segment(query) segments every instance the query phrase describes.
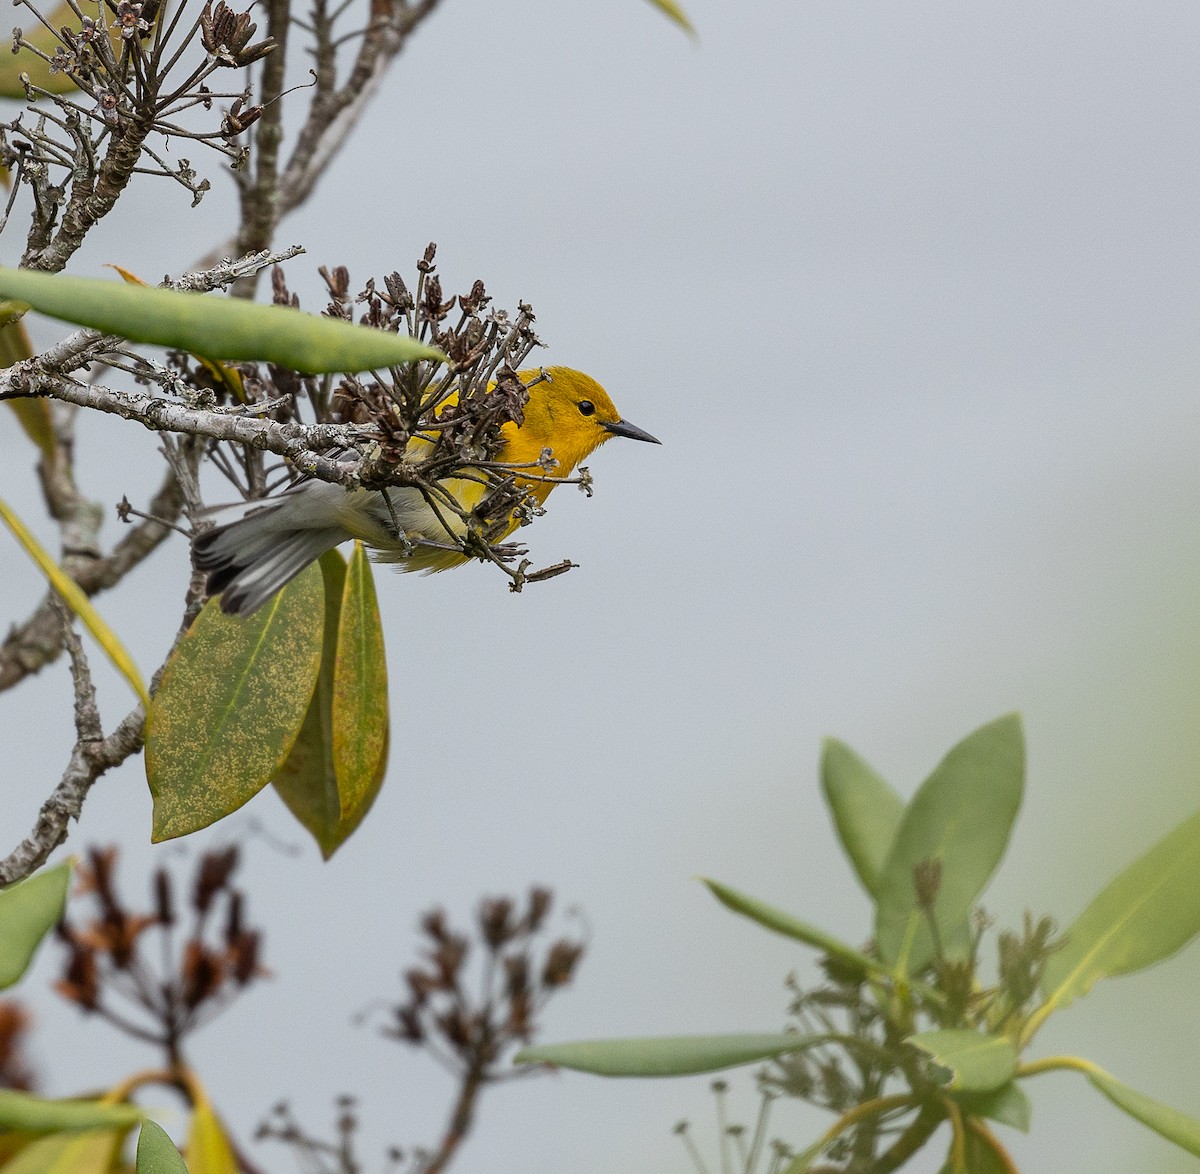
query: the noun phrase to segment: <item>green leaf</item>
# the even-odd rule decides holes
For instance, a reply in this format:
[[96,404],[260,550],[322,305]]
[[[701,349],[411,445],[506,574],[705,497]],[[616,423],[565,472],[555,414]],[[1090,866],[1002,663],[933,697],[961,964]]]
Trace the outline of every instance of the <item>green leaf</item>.
[[986,1093],[957,1093],[954,1097],[966,1114],[989,1119],[1028,1133],[1031,1121],[1032,1108],[1028,1097],[1020,1085],[1013,1081],[1009,1081],[998,1088]]
[[[333,722],[334,674],[339,642],[339,628],[346,577],[346,564],[338,550],[327,551],[320,561],[325,587],[325,620],[322,660],[316,688],[302,727],[287,759],[272,781],[291,812],[313,836],[327,860],[358,826],[382,785],[387,763],[387,700],[382,707],[383,740],[375,770],[357,804],[351,804],[349,814],[342,815],[342,798],[334,754]],[[377,637],[382,658],[382,630]],[[386,691],[386,675],[382,685]]]
[[1165,1105],[1129,1087],[1102,1069],[1089,1064],[1087,1073],[1089,1081],[1116,1106],[1149,1128],[1193,1155],[1200,1156],[1200,1121]]
[[1006,1036],[990,1035],[967,1029],[940,1029],[907,1036],[906,1042],[926,1053],[939,1069],[945,1069],[948,1074],[943,1083],[948,1090],[968,1092],[991,1092],[1010,1082],[1016,1069],[1017,1055],[1012,1041]]
[[1048,958],[1041,983],[1043,1003],[1034,1016],[1038,1025],[1051,1011],[1065,1006],[1086,993],[1098,979],[1134,972],[1159,962],[1179,950],[1200,931],[1200,812],[1181,824],[1113,880],[1067,930],[1065,946]]
[[443,360],[445,355],[407,336],[301,312],[290,307],[259,305],[240,299],[0,267],[0,296],[23,301],[44,314],[134,341],[175,348],[221,360],[262,360],[307,373],[355,372],[412,362],[420,359]]
[[136,1174],[188,1174],[188,1170],[181,1155],[165,1131],[153,1121],[148,1120],[143,1123],[138,1140],[136,1156]]
[[913,868],[922,862],[935,861],[942,872],[932,912],[945,953],[952,956],[965,950],[970,913],[974,902],[1002,858],[1021,801],[1024,777],[1024,743],[1019,716],[1010,714],[980,728],[953,748],[919,789],[905,811],[879,881],[875,937],[883,960],[910,974],[922,969],[934,956],[935,946],[925,913],[918,907]]
[[700,878],[721,903],[732,910],[779,934],[801,941],[843,961],[853,967],[861,969],[864,974],[877,973],[883,969],[878,962],[831,935],[765,903],[708,878]]
[[110,1174],[120,1146],[128,1129],[126,1128],[51,1134],[41,1138],[24,1147],[0,1169],[0,1174]]
[[747,1064],[802,1050],[823,1042],[825,1036],[804,1036],[793,1033],[741,1034],[585,1041],[529,1047],[521,1050],[513,1059],[516,1064],[545,1063],[604,1076],[649,1077],[679,1076],[716,1071]]
[[829,737],[824,741],[821,766],[822,788],[842,844],[863,886],[872,897],[878,896],[879,878],[903,815],[904,805],[899,795],[860,757],[847,745]]
[[247,618],[223,615],[216,600],[210,600],[171,655],[146,719],[146,773],[154,800],[153,839],[157,842],[199,830],[238,809],[267,784],[291,750],[312,697],[320,664],[324,609],[322,573],[315,564],[307,568],[266,605]]
[[12,986],[22,977],[41,941],[60,919],[65,902],[71,874],[71,860],[40,872],[24,880],[0,890],[0,989]]
[[693,26],[680,5],[673,0],[650,0],[650,3],[685,31],[694,37],[696,34]]
[[6,503],[0,500],[0,517],[68,606],[88,629],[114,666],[127,681],[145,706],[150,704],[144,683],[134,661],[114,632],[101,617],[79,585],[63,571]]
[[362,542],[356,541],[346,576],[338,632],[332,703],[332,738],[342,819],[357,824],[377,794],[386,762],[388,739],[387,671],[383,632],[371,568]]
[[127,1104],[116,1104],[93,1100],[58,1100],[46,1099],[15,1090],[0,1089],[0,1130],[20,1130],[32,1133],[54,1133],[70,1131],[123,1128],[136,1124],[144,1116],[138,1107]]

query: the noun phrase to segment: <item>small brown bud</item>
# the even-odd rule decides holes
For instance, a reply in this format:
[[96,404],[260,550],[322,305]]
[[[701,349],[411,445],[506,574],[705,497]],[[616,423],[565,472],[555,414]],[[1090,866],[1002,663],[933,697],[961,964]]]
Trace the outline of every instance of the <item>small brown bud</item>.
[[74,945],[68,960],[63,979],[55,983],[55,989],[64,997],[88,1011],[95,1010],[99,1002],[99,987],[95,953],[89,946]]
[[444,989],[449,990],[455,987],[469,951],[469,943],[465,937],[452,936],[441,943],[430,957],[436,968],[439,985]]
[[530,890],[528,906],[525,918],[525,928],[531,933],[535,932],[540,928],[551,908],[553,901],[553,894],[550,889],[543,887],[535,887]]
[[550,988],[562,986],[570,982],[575,968],[584,953],[584,945],[564,940],[557,941],[551,948],[543,968],[542,979],[543,986]]
[[79,883],[78,893],[95,892],[105,910],[110,911],[118,908],[115,892],[114,877],[119,848],[111,844],[108,848],[101,849],[93,846],[88,849],[86,867],[79,870]]
[[511,998],[524,994],[529,990],[530,980],[530,967],[528,955],[523,954],[506,956],[503,961],[506,981],[506,993]]
[[510,998],[509,1003],[509,1012],[506,1026],[509,1034],[523,1038],[528,1038],[531,1034],[533,1029],[532,1020],[532,1003],[528,993],[523,992]]
[[225,934],[226,945],[233,947],[242,934],[243,895],[236,891],[231,891],[227,908],[227,920]]
[[509,941],[513,935],[515,928],[511,921],[512,901],[507,898],[486,899],[481,903],[479,915],[480,929],[485,941],[492,950],[497,950]]
[[414,1003],[418,1007],[424,1005],[431,993],[439,989],[439,984],[437,979],[420,970],[414,968],[405,972],[404,977],[410,989]]
[[385,1034],[413,1044],[421,1044],[424,1040],[425,1034],[418,1012],[414,1006],[405,1005],[394,1008],[396,1027],[385,1029]]
[[259,958],[261,947],[261,934],[256,931],[239,931],[231,946],[233,973],[234,979],[239,986],[245,986],[255,977],[262,973],[259,966]]
[[197,912],[203,915],[207,913],[218,892],[226,886],[230,877],[237,867],[239,852],[235,844],[224,849],[207,852],[202,856],[198,866],[193,894],[193,905]]
[[187,1009],[194,1009],[217,991],[223,978],[220,962],[199,939],[191,939],[185,948],[182,966],[182,1000]]
[[455,1007],[434,1019],[442,1034],[451,1045],[459,1050],[467,1048],[471,1042],[470,1023],[466,1016]]
[[168,927],[174,925],[175,921],[173,902],[173,888],[170,875],[165,869],[160,868],[155,872],[154,883],[154,895],[157,921],[160,925]]
[[427,912],[422,918],[420,924],[425,933],[436,941],[443,942],[448,936],[445,919],[445,914],[443,910],[436,908]]

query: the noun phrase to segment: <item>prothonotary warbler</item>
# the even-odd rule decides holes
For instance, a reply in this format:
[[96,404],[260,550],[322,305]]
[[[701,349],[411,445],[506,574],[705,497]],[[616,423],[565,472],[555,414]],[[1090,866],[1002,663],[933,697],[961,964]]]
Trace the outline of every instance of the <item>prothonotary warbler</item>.
[[[454,512],[433,509],[417,487],[400,485],[383,492],[363,489],[347,490],[339,485],[314,479],[302,481],[277,496],[214,510],[216,518],[237,517],[195,535],[192,548],[195,567],[207,576],[208,595],[220,594],[223,611],[244,616],[254,612],[324,552],[352,538],[362,539],[378,561],[394,563],[402,570],[439,571],[470,560],[454,542],[466,533],[467,523]],[[541,505],[556,485],[535,467],[548,447],[555,461],[552,478],[568,477],[591,452],[615,435],[660,444],[651,434],[623,420],[605,390],[590,376],[562,366],[518,374],[529,389],[523,424],[506,423],[501,429],[502,442],[493,459],[506,464],[530,467],[534,473],[526,480],[516,473],[517,483]],[[467,512],[482,503],[490,487],[475,477],[451,478],[440,483]],[[490,536],[495,542],[513,533],[520,521],[510,514]],[[408,450],[418,456],[430,441],[414,437]]]

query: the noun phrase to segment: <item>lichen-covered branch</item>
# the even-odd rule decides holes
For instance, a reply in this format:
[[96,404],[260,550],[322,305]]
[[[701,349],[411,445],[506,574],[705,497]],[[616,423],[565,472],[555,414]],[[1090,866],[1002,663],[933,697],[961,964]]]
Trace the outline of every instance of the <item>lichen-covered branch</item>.
[[64,620],[65,608],[60,604],[51,610],[60,626],[60,640],[64,641],[71,655],[75,703],[76,740],[67,766],[57,786],[41,807],[32,830],[10,854],[0,861],[0,887],[31,875],[67,837],[68,823],[78,817],[90,788],[105,772],[140,751],[145,714],[139,705],[110,734],[104,738],[89,669],[79,638]]

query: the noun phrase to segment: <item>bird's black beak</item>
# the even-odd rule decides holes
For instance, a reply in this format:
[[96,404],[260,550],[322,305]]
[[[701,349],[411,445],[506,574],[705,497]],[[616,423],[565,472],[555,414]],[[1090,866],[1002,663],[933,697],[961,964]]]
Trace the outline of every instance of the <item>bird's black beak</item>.
[[611,434],[618,436],[651,443],[662,444],[659,440],[644,430],[623,420],[619,420],[614,423],[604,423],[603,427]]

